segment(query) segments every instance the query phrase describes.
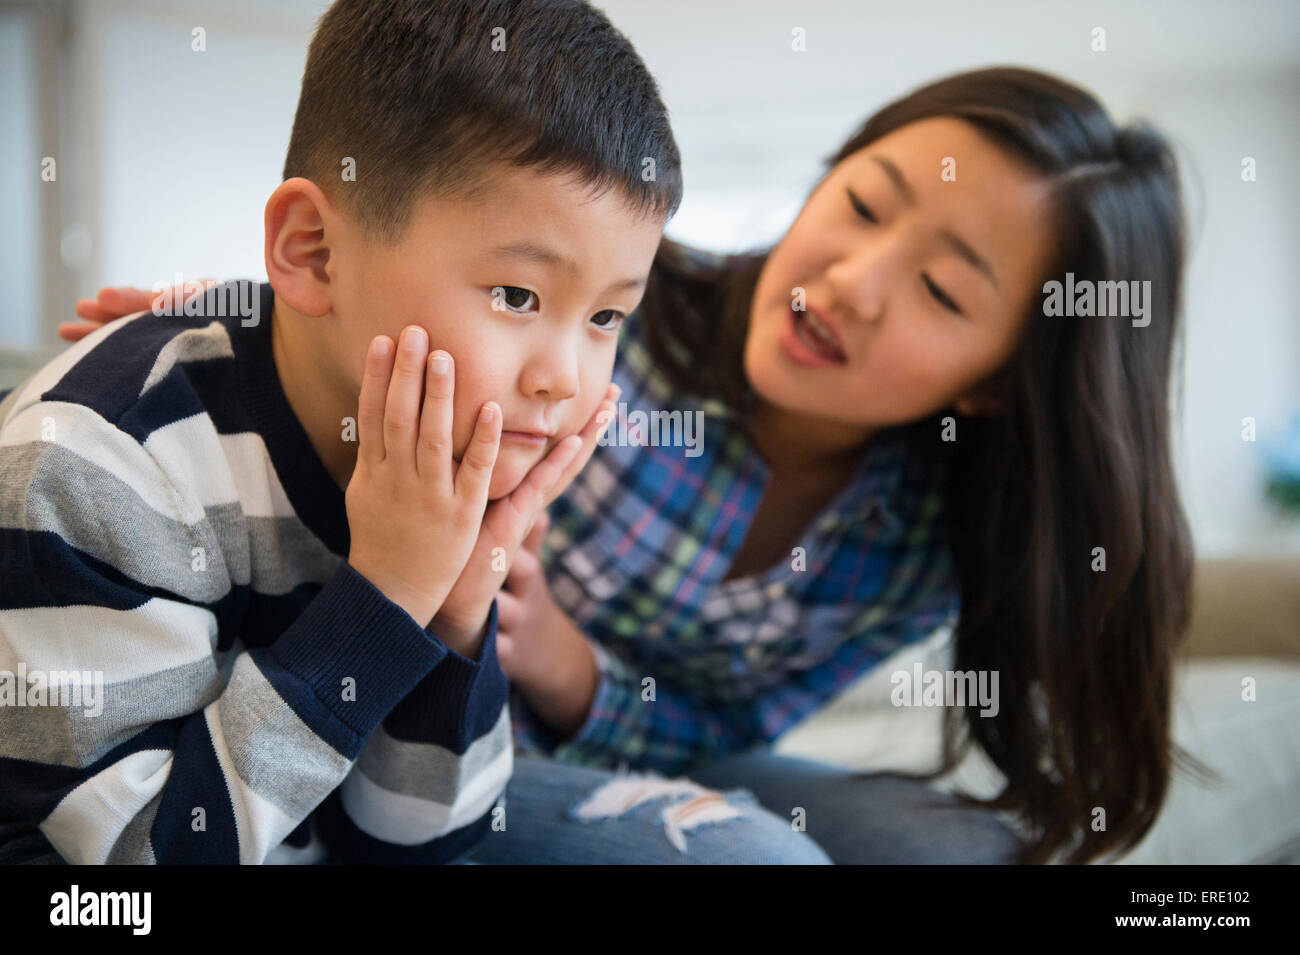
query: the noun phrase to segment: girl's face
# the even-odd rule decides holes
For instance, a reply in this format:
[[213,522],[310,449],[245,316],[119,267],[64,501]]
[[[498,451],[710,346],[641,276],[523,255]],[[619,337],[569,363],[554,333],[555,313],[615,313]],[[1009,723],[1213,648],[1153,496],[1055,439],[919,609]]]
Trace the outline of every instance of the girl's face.
[[908,124],[839,162],[815,190],[765,264],[755,291],[744,353],[746,374],[760,399],[786,411],[870,430],[917,420],[952,405],[962,414],[979,414],[997,406],[990,380],[1014,351],[1026,316],[1054,252],[1045,181],[961,119],[935,118]]

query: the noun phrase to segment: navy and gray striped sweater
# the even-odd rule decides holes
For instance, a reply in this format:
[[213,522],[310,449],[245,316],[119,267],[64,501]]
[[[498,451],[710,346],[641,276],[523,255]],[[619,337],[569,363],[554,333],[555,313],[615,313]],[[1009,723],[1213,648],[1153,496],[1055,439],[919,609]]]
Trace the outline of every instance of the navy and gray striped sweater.
[[[346,563],[349,539],[343,491],[333,482],[287,403],[270,353],[272,289],[250,284],[240,288],[258,307],[259,319],[142,315],[111,323],[72,347],[0,401],[0,843],[39,845],[72,863],[305,861],[322,846],[342,861],[438,862],[461,856],[486,834],[513,765],[506,679],[496,658],[496,603],[479,661],[468,660],[448,648]],[[81,674],[85,697],[68,696],[69,674]],[[219,315],[214,289],[205,295],[205,316]],[[102,678],[97,707],[84,705]]]

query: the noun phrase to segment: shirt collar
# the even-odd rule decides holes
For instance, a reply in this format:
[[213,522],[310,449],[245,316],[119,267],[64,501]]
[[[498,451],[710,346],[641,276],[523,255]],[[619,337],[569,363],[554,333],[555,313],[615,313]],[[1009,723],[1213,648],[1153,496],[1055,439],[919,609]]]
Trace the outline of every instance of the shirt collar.
[[877,433],[864,447],[854,476],[828,509],[826,519],[830,528],[866,522],[874,514],[886,532],[891,535],[899,533],[905,525],[902,496],[904,475],[909,461],[908,446],[903,430],[890,428]]
[[[907,524],[904,474],[919,478],[918,463],[911,452],[906,427],[893,427],[878,431],[861,449],[852,477],[818,518],[818,528],[828,531],[861,524],[875,515],[884,531],[892,536],[903,530]],[[753,436],[755,398],[752,388],[746,388],[742,407],[736,409],[717,398],[708,398],[701,404],[707,414],[725,419]],[[767,479],[771,469],[755,449],[753,453],[758,471]]]

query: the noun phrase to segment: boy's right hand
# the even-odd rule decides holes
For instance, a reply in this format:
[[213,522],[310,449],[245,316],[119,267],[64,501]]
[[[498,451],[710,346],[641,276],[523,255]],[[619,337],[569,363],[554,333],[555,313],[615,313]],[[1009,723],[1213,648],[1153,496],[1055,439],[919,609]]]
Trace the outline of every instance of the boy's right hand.
[[499,448],[502,417],[495,401],[483,404],[473,434],[458,466],[452,456],[454,369],[450,354],[440,350],[429,355],[427,333],[416,325],[404,329],[397,349],[386,335],[373,339],[366,360],[359,401],[358,424],[359,449],[357,462],[345,494],[351,539],[348,563],[395,603],[407,611],[421,627],[427,627],[461,573],[475,545],[487,503],[490,479]]

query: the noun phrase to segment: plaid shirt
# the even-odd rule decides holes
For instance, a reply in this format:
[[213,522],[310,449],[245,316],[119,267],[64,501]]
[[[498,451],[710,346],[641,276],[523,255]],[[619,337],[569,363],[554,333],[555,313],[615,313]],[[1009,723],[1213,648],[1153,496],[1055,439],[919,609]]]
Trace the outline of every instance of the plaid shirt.
[[560,745],[516,690],[510,704],[518,746],[567,762],[611,768],[621,764],[677,775],[703,763],[774,740],[901,646],[922,639],[957,616],[959,596],[942,523],[943,497],[936,475],[916,472],[896,431],[883,431],[867,444],[853,479],[805,529],[790,558],[761,573],[724,581],[763,496],[771,472],[743,430],[747,412],[730,409],[717,400],[683,396],[653,365],[643,339],[642,316],[636,311],[625,320],[613,378],[622,388],[620,412],[703,411],[701,447],[647,446],[654,434],[617,443],[625,421],[615,421],[585,469],[550,508],[551,522],[541,553],[552,597],[587,635],[599,665],[599,684],[588,718],[575,735]]

